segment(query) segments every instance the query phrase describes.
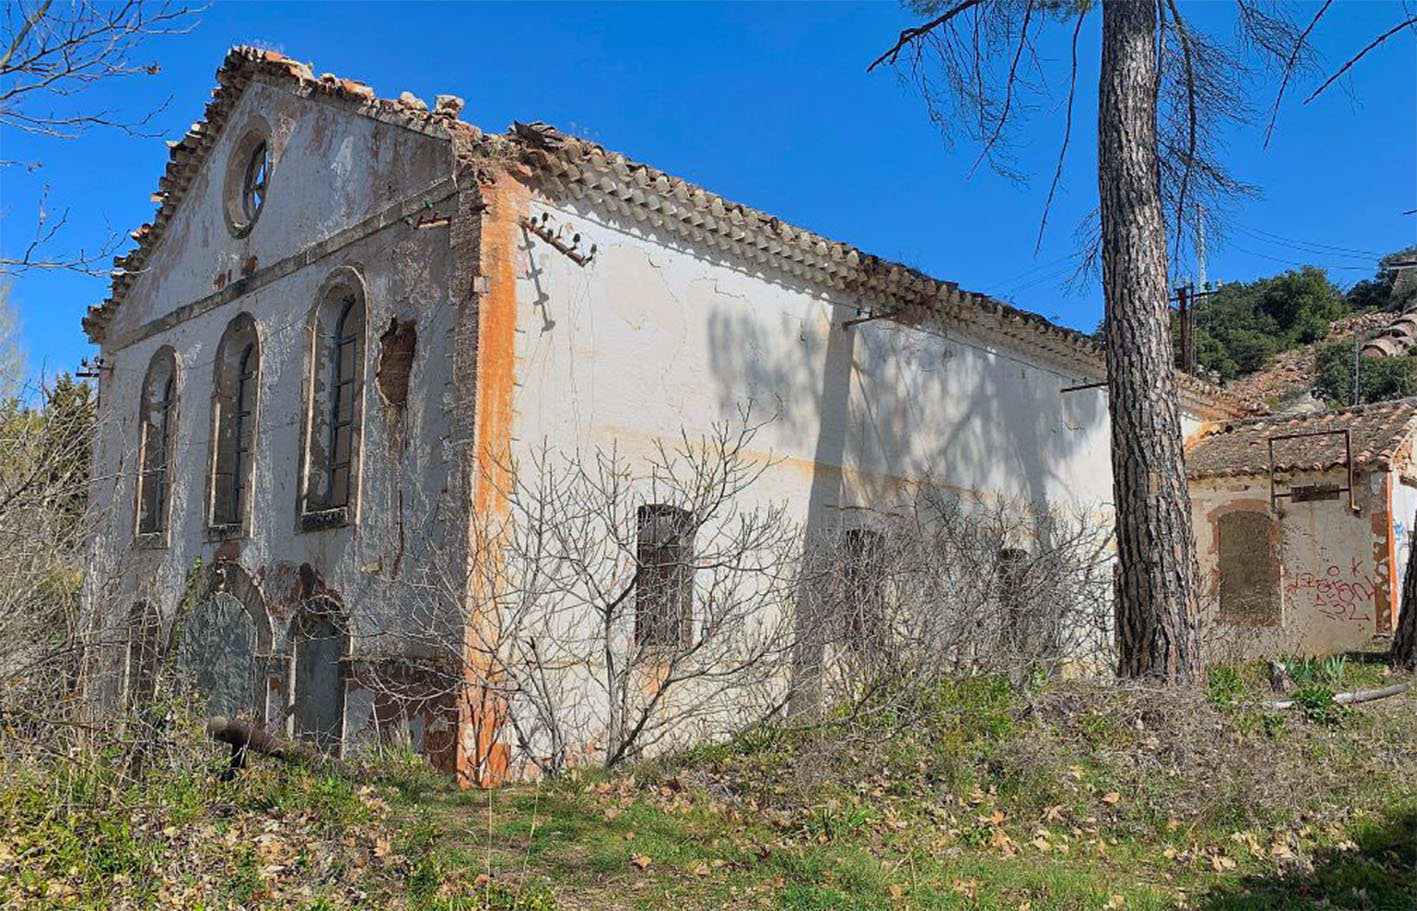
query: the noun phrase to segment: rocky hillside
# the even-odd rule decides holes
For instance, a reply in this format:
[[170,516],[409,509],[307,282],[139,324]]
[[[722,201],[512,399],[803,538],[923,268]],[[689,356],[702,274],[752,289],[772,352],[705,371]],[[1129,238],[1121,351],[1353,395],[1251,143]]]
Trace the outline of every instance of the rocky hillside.
[[1352,338],[1356,334],[1366,335],[1385,326],[1393,320],[1395,313],[1378,311],[1353,315],[1336,320],[1331,324],[1328,337],[1322,341],[1301,346],[1278,354],[1269,369],[1246,375],[1225,387],[1249,407],[1266,412],[1300,410],[1306,408],[1320,409],[1324,405],[1312,395],[1317,377],[1316,353],[1319,347]]

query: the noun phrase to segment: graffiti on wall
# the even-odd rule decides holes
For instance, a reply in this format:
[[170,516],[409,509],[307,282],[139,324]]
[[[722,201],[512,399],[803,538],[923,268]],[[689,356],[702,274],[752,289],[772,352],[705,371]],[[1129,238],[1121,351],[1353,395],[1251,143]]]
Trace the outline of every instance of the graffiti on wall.
[[1355,557],[1349,565],[1332,564],[1298,571],[1288,583],[1285,588],[1294,605],[1301,608],[1309,606],[1332,621],[1372,622],[1372,609],[1377,588],[1375,582],[1364,570],[1362,562]]

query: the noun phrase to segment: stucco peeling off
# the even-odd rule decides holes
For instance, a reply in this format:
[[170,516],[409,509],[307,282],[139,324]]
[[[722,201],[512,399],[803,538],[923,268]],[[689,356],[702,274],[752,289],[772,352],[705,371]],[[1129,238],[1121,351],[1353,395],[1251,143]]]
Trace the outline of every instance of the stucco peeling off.
[[[527,209],[527,190],[504,174],[483,190],[484,204],[480,259],[486,289],[479,298],[476,382],[474,476],[469,532],[472,560],[470,604],[486,603],[499,562],[497,542],[486,538],[488,530],[500,527],[509,513],[510,465],[516,361],[516,297],[517,265],[520,254],[518,216]],[[490,787],[507,778],[508,747],[497,741],[507,711],[504,702],[490,687],[495,672],[487,657],[497,634],[495,615],[474,613],[469,621],[466,669],[469,697],[465,700],[459,766],[462,783]]]

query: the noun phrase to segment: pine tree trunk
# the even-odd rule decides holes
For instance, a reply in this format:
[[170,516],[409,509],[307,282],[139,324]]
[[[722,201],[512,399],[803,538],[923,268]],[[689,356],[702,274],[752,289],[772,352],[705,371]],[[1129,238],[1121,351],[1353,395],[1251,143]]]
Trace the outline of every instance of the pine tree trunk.
[[1119,568],[1116,609],[1119,675],[1182,683],[1197,680],[1201,671],[1199,636],[1199,574],[1183,460],[1182,439],[1168,307],[1166,233],[1161,204],[1157,142],[1156,55],[1157,11],[1151,0],[1103,0],[1103,43],[1099,111],[1099,183],[1113,474]]
[[1396,669],[1417,672],[1417,539],[1413,539],[1408,558],[1407,567],[1402,589],[1399,618],[1389,656],[1389,663]]

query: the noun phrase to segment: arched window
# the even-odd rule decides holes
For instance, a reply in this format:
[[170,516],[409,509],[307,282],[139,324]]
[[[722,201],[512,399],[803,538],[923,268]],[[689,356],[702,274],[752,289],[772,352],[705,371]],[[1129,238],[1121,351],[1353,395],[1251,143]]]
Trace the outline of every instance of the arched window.
[[306,528],[349,522],[357,494],[363,392],[365,307],[357,278],[349,275],[330,285],[320,298],[311,321],[308,420],[306,440],[303,513],[311,519]]
[[140,405],[139,476],[137,530],[139,534],[155,534],[166,531],[170,485],[170,462],[175,426],[176,384],[176,363],[172,348],[164,347],[154,354],[144,380]]
[[210,525],[216,528],[240,527],[246,518],[253,471],[256,422],[259,394],[259,344],[254,322],[248,314],[241,314],[228,324],[217,350],[213,391],[213,445]]

